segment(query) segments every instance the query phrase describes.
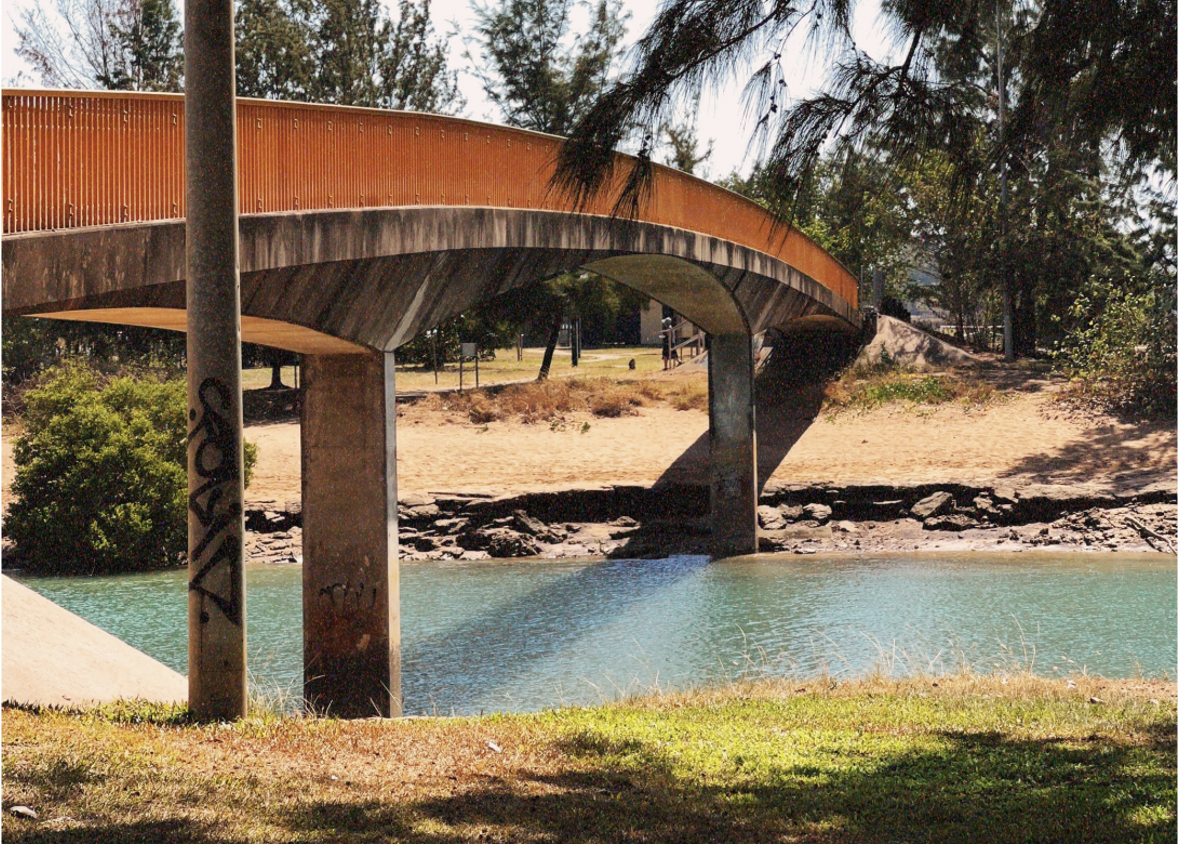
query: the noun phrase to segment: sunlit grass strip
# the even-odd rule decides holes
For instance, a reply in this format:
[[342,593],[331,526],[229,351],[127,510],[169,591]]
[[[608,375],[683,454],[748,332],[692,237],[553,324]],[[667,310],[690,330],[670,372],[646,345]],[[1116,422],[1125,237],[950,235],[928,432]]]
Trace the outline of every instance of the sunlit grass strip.
[[1174,841],[1176,818],[1175,690],[1121,693],[1098,679],[1077,678],[1074,685],[1034,677],[962,676],[836,683],[826,679],[749,684],[599,707],[487,718],[347,721],[266,718],[210,727],[185,724],[175,710],[126,707],[75,714],[4,710],[4,804],[32,806],[41,817],[36,822],[4,814],[5,841],[354,841],[423,840],[602,841]]

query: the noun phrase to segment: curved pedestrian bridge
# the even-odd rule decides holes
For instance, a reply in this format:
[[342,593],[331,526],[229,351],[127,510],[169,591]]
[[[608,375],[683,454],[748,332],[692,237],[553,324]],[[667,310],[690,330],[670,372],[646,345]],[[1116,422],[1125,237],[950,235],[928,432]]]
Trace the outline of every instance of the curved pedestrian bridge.
[[[751,337],[768,329],[797,326],[849,333],[859,328],[856,278],[803,234],[778,222],[755,203],[698,179],[655,164],[648,200],[620,215],[617,200],[637,161],[619,153],[606,191],[580,207],[549,187],[561,138],[449,117],[345,107],[239,100],[237,110],[241,339],[304,353],[305,376],[302,417],[306,698],[345,715],[392,711],[397,700],[395,350],[414,336],[486,299],[562,272],[589,270],[648,294],[708,332],[712,534],[719,554],[754,552],[757,545],[755,415]],[[141,93],[7,90],[3,91],[3,312],[185,330],[185,117],[183,96]]]
[[[756,333],[803,318],[828,318],[846,327],[858,326],[856,279],[800,232],[779,225],[759,205],[701,180],[657,165],[649,202],[626,219],[614,217],[617,195],[635,159],[618,155],[614,185],[586,207],[576,208],[549,187],[559,137],[433,115],[240,99],[238,120],[243,339],[308,353],[364,348],[390,350],[471,304],[524,283],[573,269],[588,268],[648,293],[713,334]],[[4,311],[184,329],[184,103],[181,95],[18,91],[3,93],[4,243]]]

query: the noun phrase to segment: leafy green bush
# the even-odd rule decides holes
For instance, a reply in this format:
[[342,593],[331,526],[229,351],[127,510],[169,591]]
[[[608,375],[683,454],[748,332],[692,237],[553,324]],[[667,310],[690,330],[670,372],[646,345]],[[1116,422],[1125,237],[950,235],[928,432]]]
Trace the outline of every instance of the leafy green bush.
[[[26,394],[25,433],[13,444],[16,470],[5,531],[15,542],[21,565],[31,570],[59,574],[92,574],[149,569],[183,563],[187,546],[186,395],[184,382],[118,377],[104,384],[97,373],[81,364],[65,364],[49,371],[39,386]],[[249,443],[245,449],[247,480],[256,456],[256,449]]]
[[1174,284],[1165,281],[1145,291],[1122,288],[1113,284],[1092,286],[1090,291],[1078,297],[1070,313],[1079,325],[1057,348],[1057,362],[1074,381],[1075,392],[1111,409],[1143,416],[1174,416],[1176,412],[1176,309]]

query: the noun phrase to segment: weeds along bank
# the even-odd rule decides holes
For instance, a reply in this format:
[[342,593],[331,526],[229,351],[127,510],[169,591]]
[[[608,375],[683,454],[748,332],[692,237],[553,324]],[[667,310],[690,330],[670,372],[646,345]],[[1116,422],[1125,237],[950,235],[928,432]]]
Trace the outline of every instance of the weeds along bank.
[[340,721],[256,716],[234,724],[188,725],[180,711],[131,703],[80,713],[4,709],[4,839],[8,841],[780,841],[1174,841],[1176,818],[1175,684],[1168,682],[1113,682],[1092,678],[1052,681],[1030,676],[959,676],[837,683],[824,678],[751,684],[636,700],[609,706],[479,718]]

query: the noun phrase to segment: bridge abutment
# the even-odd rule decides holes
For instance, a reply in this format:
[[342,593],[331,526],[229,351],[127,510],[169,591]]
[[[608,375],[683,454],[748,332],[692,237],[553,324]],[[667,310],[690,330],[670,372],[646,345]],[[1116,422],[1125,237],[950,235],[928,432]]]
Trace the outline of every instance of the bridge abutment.
[[717,557],[757,552],[757,482],[755,404],[753,376],[752,338],[745,334],[711,335],[709,349],[709,437],[711,468],[710,494],[713,548]]
[[394,357],[392,352],[374,352],[361,355],[304,355],[304,394],[302,424],[304,695],[312,710],[346,718],[401,715],[399,574],[397,524]]

